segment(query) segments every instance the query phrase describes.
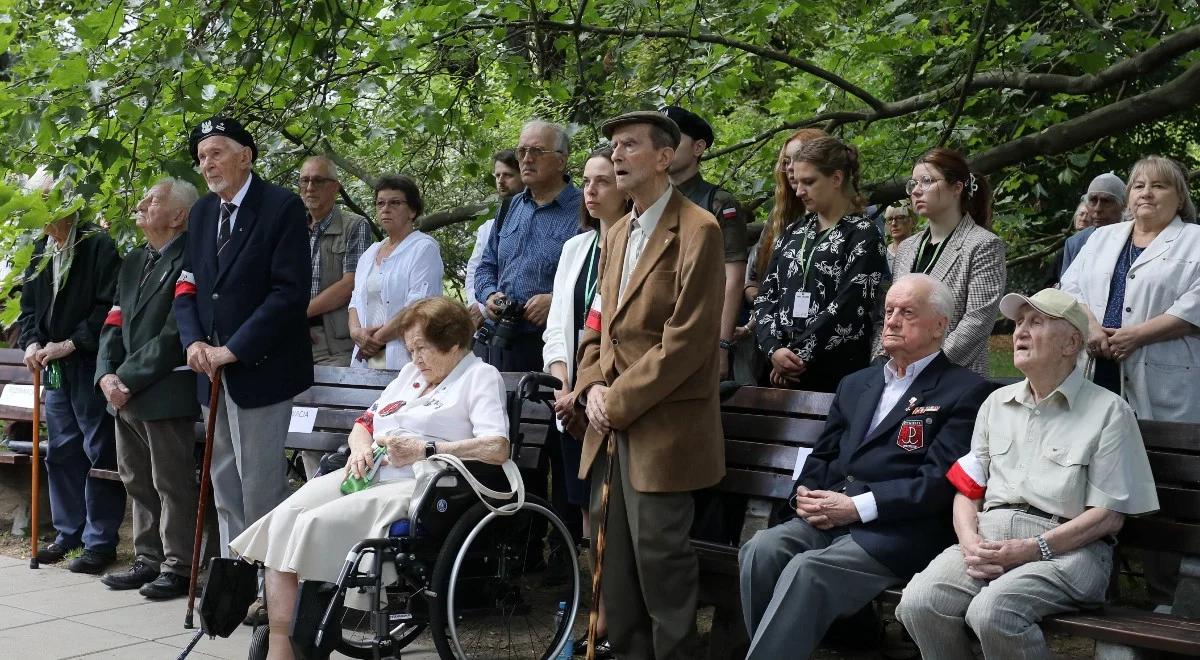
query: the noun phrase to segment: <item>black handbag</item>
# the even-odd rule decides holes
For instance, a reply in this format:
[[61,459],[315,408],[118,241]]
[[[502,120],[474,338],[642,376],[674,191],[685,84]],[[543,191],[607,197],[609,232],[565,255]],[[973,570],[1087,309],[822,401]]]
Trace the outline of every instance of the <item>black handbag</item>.
[[258,591],[258,566],[240,559],[224,558],[214,558],[210,560],[208,580],[201,598],[199,609],[203,631],[211,635],[227,638],[241,625],[252,602],[256,599]]
[[[290,632],[293,655],[299,660],[324,660],[328,658],[340,640],[342,612],[345,591],[338,589],[336,584],[317,580],[306,580],[300,582],[294,618]],[[325,621],[324,632],[318,645],[317,633],[322,629],[322,621],[332,602],[332,615]]]

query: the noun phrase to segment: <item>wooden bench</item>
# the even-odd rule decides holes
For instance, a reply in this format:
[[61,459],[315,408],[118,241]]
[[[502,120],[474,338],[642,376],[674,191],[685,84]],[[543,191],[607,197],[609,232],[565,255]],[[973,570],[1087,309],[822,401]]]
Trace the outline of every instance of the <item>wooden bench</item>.
[[[1044,630],[1095,639],[1098,651],[1121,657],[1137,657],[1135,648],[1197,656],[1200,651],[1200,596],[1200,425],[1142,421],[1140,425],[1155,479],[1161,510],[1154,515],[1127,519],[1119,538],[1121,548],[1175,551],[1184,555],[1173,615],[1163,615],[1111,605],[1094,611],[1049,617],[1041,623]],[[786,499],[790,493],[797,448],[811,447],[819,435],[833,395],[744,387],[723,403],[722,417],[726,432],[727,477],[715,488],[726,492],[774,502]],[[701,571],[701,601],[715,605],[709,658],[743,658],[748,644],[739,602],[737,548],[694,540]],[[902,591],[892,588],[880,596],[882,602],[898,602]]]
[[[0,390],[9,384],[24,385],[32,385],[32,375],[24,363],[24,352],[19,349],[11,348],[0,349]],[[5,405],[0,405],[0,421],[15,422],[31,422],[33,413],[30,409]],[[31,461],[29,454],[7,450],[0,450],[0,465],[11,465],[28,466]]]
[[[285,445],[287,449],[332,452],[344,444],[355,421],[378,397],[381,392],[397,375],[394,371],[318,366],[314,368],[314,385],[293,399],[293,406],[317,409],[312,432],[289,432]],[[537,464],[551,418],[550,412],[543,405],[534,405],[527,402],[522,411],[522,431],[525,441],[518,460],[520,467],[531,467]],[[504,376],[506,388],[511,397],[522,374],[507,372]],[[91,469],[90,474],[94,477],[120,481],[116,470]],[[197,422],[197,442],[204,443],[204,424]]]

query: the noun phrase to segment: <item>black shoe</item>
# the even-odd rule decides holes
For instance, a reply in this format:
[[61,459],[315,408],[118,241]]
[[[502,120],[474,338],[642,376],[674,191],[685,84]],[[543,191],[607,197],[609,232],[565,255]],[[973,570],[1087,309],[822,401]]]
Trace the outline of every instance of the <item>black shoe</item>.
[[60,562],[73,548],[68,548],[62,545],[56,543],[52,543],[47,546],[38,550],[37,561],[41,564],[52,564]]
[[158,570],[152,568],[138,558],[126,572],[114,572],[106,574],[100,580],[104,585],[114,590],[126,590],[135,589],[154,580],[159,574]]
[[251,604],[243,621],[243,625],[255,627],[267,625],[268,623],[266,604],[264,599],[259,598]]
[[96,574],[100,574],[106,568],[114,562],[116,557],[114,552],[104,552],[85,549],[80,556],[72,560],[68,565],[68,570],[75,573]]
[[[602,637],[597,640],[594,657],[598,660],[610,660],[615,658],[611,646],[607,637]],[[572,642],[572,657],[582,657],[587,655],[588,644],[586,635]]]
[[164,571],[159,574],[157,578],[141,587],[138,592],[147,599],[159,600],[179,597],[188,594],[189,581],[186,576]]

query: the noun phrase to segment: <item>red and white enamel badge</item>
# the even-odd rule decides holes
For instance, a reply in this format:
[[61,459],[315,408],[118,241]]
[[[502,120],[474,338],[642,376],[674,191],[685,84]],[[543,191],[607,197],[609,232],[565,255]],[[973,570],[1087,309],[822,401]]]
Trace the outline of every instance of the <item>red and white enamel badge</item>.
[[896,441],[898,446],[902,449],[909,452],[921,449],[924,445],[923,432],[923,423],[919,420],[906,420],[902,422]]
[[380,416],[389,416],[397,411],[405,405],[406,401],[396,401],[385,406],[376,413]]

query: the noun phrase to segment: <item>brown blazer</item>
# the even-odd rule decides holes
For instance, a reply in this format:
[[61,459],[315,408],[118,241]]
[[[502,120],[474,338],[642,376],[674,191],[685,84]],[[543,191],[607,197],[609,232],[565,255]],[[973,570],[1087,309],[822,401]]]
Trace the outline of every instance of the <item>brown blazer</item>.
[[[580,342],[577,393],[597,383],[609,386],[606,405],[612,428],[627,432],[632,487],[641,492],[673,492],[693,490],[714,485],[725,475],[724,450],[718,395],[719,325],[724,292],[723,241],[720,227],[713,216],[675,190],[647,242],[620,303],[618,292],[630,229],[630,215],[619,220],[604,236],[600,260],[601,333],[587,329]],[[593,427],[589,426],[585,437],[579,476],[584,479],[605,438]]]

